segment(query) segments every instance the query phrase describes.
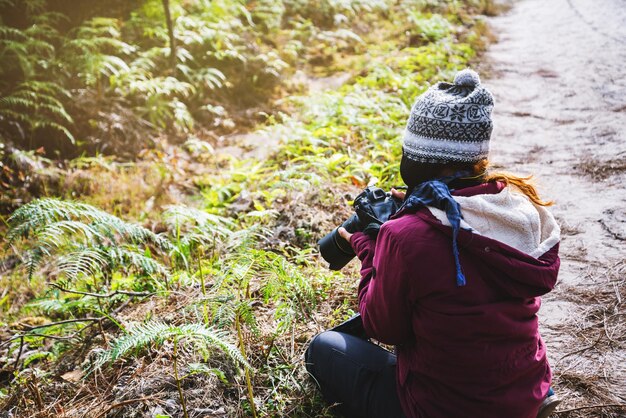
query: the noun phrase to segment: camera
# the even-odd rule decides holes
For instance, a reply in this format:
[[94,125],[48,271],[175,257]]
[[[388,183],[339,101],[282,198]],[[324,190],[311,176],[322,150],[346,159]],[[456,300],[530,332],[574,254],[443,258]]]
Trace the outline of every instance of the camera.
[[386,192],[378,187],[368,187],[355,198],[353,205],[356,213],[349,218],[338,227],[318,241],[319,250],[322,256],[329,264],[330,270],[340,270],[356,255],[349,243],[339,235],[338,228],[343,227],[350,233],[361,231],[369,235],[375,236],[378,232],[380,226],[390,218],[398,210],[402,203],[400,200],[392,196],[390,192]]

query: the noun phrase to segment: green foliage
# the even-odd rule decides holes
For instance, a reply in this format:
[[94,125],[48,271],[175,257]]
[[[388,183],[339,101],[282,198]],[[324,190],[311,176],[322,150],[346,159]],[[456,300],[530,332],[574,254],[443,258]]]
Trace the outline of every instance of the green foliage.
[[355,18],[361,14],[376,12],[384,12],[388,10],[390,2],[385,0],[323,0],[319,1],[313,0],[283,0],[285,6],[287,15],[294,15],[310,19],[317,25],[324,27],[329,27],[342,22],[344,19]]
[[59,60],[72,72],[66,74],[71,85],[73,76],[77,74],[84,87],[98,86],[101,81],[131,70],[122,57],[129,55],[134,52],[135,48],[121,40],[120,22],[115,19],[98,17],[91,19],[72,31],[60,49],[59,54]]
[[0,98],[0,137],[10,138],[12,131],[12,127],[18,127],[19,136],[13,138],[22,142],[31,140],[34,132],[44,129],[55,131],[71,142],[75,143],[74,137],[68,128],[73,122],[72,118],[66,111],[59,98],[69,98],[69,92],[53,82],[28,81],[20,84],[13,90],[6,95]]
[[[213,310],[213,317],[220,326],[232,326],[237,318],[250,327],[256,330],[256,320],[252,306],[256,298],[265,305],[270,304],[274,306],[273,315],[277,323],[275,333],[285,333],[295,322],[308,316],[317,304],[317,295],[314,289],[315,279],[305,277],[300,267],[294,264],[285,257],[270,251],[259,250],[248,247],[226,257],[218,274],[218,279],[212,288],[208,299]],[[255,288],[255,297],[250,295],[249,288]]]
[[105,364],[116,360],[135,352],[161,346],[166,341],[172,341],[187,349],[201,352],[208,358],[211,349],[217,349],[228,355],[231,360],[246,367],[251,367],[239,350],[227,340],[227,336],[224,332],[199,323],[189,323],[178,326],[173,326],[157,320],[127,327],[127,333],[113,341],[109,350],[103,352],[94,365],[94,369],[101,367]]
[[33,137],[37,131],[57,134],[74,144],[75,140],[70,130],[73,120],[64,107],[63,101],[70,97],[70,92],[53,77],[47,80],[40,77],[54,67],[55,48],[54,44],[60,36],[58,32],[53,26],[59,19],[58,15],[51,13],[43,13],[33,18],[32,25],[22,30],[0,24],[0,137],[5,141],[10,140],[23,146],[32,143]]
[[[185,135],[220,118],[208,111],[218,103],[234,106],[252,106],[267,101],[289,73],[306,61],[325,63],[333,61],[336,54],[353,51],[364,39],[348,26],[353,21],[368,21],[373,15],[390,13],[390,2],[386,0],[326,0],[321,3],[307,0],[265,0],[254,2],[239,0],[223,0],[188,2],[171,1],[171,9],[177,46],[174,69],[169,62],[169,40],[161,1],[149,0],[133,11],[128,20],[93,16],[69,31],[59,29],[67,24],[62,14],[46,12],[46,2],[30,0],[26,9],[20,9],[15,2],[13,8],[25,13],[28,26],[23,29],[0,24],[0,135],[24,148],[31,148],[45,142],[47,148],[60,147],[53,141],[45,141],[48,137],[65,139],[77,145],[90,136],[95,120],[105,117],[94,113],[98,108],[128,109],[154,130]],[[80,103],[87,99],[96,101],[85,108]],[[40,86],[54,87],[55,91],[44,91]],[[119,116],[113,112],[110,116],[119,124]]]
[[260,0],[252,3],[253,8],[251,14],[253,18],[258,24],[262,24],[267,30],[271,30],[281,28],[283,17],[286,11],[286,7],[283,1],[271,0]]
[[226,238],[231,237],[236,224],[232,219],[185,206],[168,206],[163,215],[165,222],[176,235],[180,245],[190,249],[195,245],[201,245],[210,246],[219,243],[223,243]]
[[452,28],[451,23],[441,15],[435,14],[428,16],[418,11],[412,11],[409,15],[409,20],[415,27],[414,31],[420,35],[425,41],[437,41],[449,35]]
[[169,274],[168,269],[158,261],[152,258],[148,250],[148,244],[155,246],[158,250],[170,251],[175,249],[168,239],[156,234],[141,226],[129,223],[87,204],[50,199],[39,199],[21,207],[8,219],[9,229],[7,238],[11,244],[19,239],[25,250],[24,254],[30,277],[44,259],[52,258],[60,274],[73,281],[82,276],[90,277],[108,274],[118,269],[135,270],[143,274],[165,277]]

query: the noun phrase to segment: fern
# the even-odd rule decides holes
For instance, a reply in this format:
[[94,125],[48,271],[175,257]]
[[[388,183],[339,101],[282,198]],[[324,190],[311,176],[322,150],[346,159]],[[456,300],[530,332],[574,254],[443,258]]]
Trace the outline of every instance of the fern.
[[94,276],[103,270],[103,268],[109,264],[109,260],[102,250],[88,247],[83,247],[64,254],[58,260],[58,267],[60,271],[64,273],[67,278],[72,281],[76,281],[80,275],[87,277]]
[[253,3],[252,16],[255,20],[263,25],[266,29],[271,30],[280,28],[284,14],[285,14],[286,8],[282,0],[261,0]]
[[48,315],[60,315],[66,317],[70,315],[82,315],[88,312],[97,312],[101,309],[98,303],[98,299],[93,297],[86,296],[78,299],[66,298],[44,298],[33,301],[26,305],[26,308],[40,311]]
[[122,41],[119,29],[120,21],[110,18],[97,17],[89,20],[73,31],[73,37],[65,41],[60,51],[60,56],[65,64],[77,69],[78,75],[87,86],[93,86],[100,82],[102,78],[106,78],[130,71],[130,66],[119,56],[127,56],[135,51],[134,47]]
[[29,81],[20,84],[6,96],[0,98],[0,123],[6,123],[16,122],[21,126],[23,131],[27,132],[29,137],[36,131],[42,129],[51,129],[59,133],[73,144],[75,140],[68,127],[74,122],[60,101],[60,96],[68,97],[69,93],[57,84],[52,82]]
[[[34,24],[23,30],[6,26],[0,25],[0,75],[4,75],[9,73],[14,69],[19,69],[22,77],[18,82],[28,81],[40,72],[46,69],[49,65],[55,54],[55,49],[52,43],[57,40],[59,36],[58,31],[45,22],[41,24]],[[42,14],[42,20],[49,18],[49,14]],[[9,80],[0,80],[0,86],[4,82]]]
[[108,249],[107,254],[110,260],[114,260],[120,266],[131,267],[146,275],[169,276],[170,272],[164,265],[156,261],[156,260],[137,251],[131,247],[116,246]]
[[164,341],[176,341],[181,347],[196,350],[203,350],[218,349],[228,355],[228,357],[236,363],[248,368],[252,367],[238,349],[227,340],[227,334],[223,331],[218,330],[199,323],[184,324],[179,326],[173,326],[157,320],[153,320],[142,324],[137,324],[127,328],[127,333],[113,341],[110,348],[99,356],[94,365],[93,369],[97,369],[108,363],[126,356],[133,352],[137,352],[162,345]]
[[[71,232],[77,230],[71,228],[81,228],[96,237],[100,237],[104,234],[113,239],[117,234],[126,240],[135,243],[149,242],[164,250],[172,250],[173,246],[169,240],[141,226],[125,222],[119,218],[87,204],[47,198],[45,199],[38,199],[20,207],[9,217],[8,222],[10,228],[7,237],[10,243],[19,237],[27,238],[32,234],[39,236],[48,228],[52,228],[58,232]],[[84,222],[86,226],[80,227],[71,221]],[[60,222],[60,224],[52,226],[52,225]]]
[[26,249],[24,257],[30,278],[43,259],[55,256],[56,267],[70,280],[75,280],[81,276],[96,276],[102,273],[120,269],[138,271],[146,275],[157,275],[167,277],[169,273],[168,269],[149,255],[146,244],[151,244],[164,251],[175,251],[176,249],[168,239],[138,225],[128,223],[116,217],[87,204],[50,199],[39,199],[21,207],[13,213],[8,222],[10,228],[7,234],[8,243],[15,243],[18,238]]
[[[167,206],[163,216],[167,225],[173,230],[189,228],[192,231],[205,234],[208,238],[216,235],[219,237],[224,237],[230,235],[235,227],[235,223],[231,219],[196,209],[185,206]],[[188,228],[192,225],[194,227]]]

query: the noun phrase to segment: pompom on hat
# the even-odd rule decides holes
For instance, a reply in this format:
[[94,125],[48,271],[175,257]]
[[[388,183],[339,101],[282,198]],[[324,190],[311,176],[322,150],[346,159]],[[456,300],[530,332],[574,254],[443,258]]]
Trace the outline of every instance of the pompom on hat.
[[489,143],[493,126],[491,115],[494,103],[492,94],[481,85],[479,74],[470,69],[465,69],[456,74],[453,84],[442,82],[431,87],[417,99],[411,111],[404,135],[403,144],[403,152],[406,157],[415,161],[428,163],[477,162],[487,157],[489,152]]

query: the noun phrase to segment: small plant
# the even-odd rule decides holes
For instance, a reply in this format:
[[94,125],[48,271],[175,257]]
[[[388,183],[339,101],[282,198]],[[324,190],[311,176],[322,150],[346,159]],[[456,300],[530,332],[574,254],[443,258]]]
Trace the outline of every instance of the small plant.
[[109,277],[112,272],[119,269],[135,270],[143,274],[167,277],[168,268],[150,255],[150,244],[157,250],[173,251],[174,247],[169,240],[140,226],[129,223],[87,204],[50,199],[39,199],[21,207],[8,219],[9,229],[7,237],[9,243],[19,244],[25,248],[22,254],[30,278],[43,260],[49,258],[54,261],[58,273],[73,281],[81,277]]
[[449,35],[452,28],[452,26],[450,22],[442,16],[438,14],[434,14],[430,16],[425,15],[418,11],[412,11],[409,15],[409,22],[415,26],[415,32],[421,36],[424,41],[431,42],[437,41]]
[[212,350],[217,349],[224,353],[237,364],[243,366],[247,370],[250,366],[246,359],[239,350],[228,341],[226,333],[199,323],[191,323],[175,326],[158,321],[150,321],[143,324],[134,325],[127,328],[127,333],[112,342],[110,349],[101,354],[92,368],[97,369],[106,364],[126,356],[133,352],[138,352],[152,347],[157,348],[167,341],[173,343],[172,360],[173,376],[176,382],[179,397],[185,418],[189,416],[187,411],[185,399],[181,385],[181,380],[179,358],[181,351],[188,351],[201,353],[206,360],[210,355]]
[[75,139],[69,128],[73,124],[73,120],[60,100],[70,98],[69,92],[54,82],[27,81],[20,84],[13,90],[0,99],[0,136],[13,137],[12,133],[11,124],[18,124],[21,128],[21,138],[17,138],[23,145],[31,146],[33,137],[37,131],[48,129],[55,131],[74,145]]

